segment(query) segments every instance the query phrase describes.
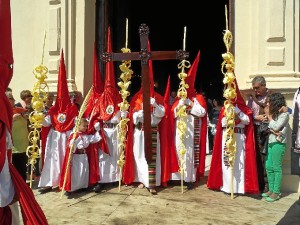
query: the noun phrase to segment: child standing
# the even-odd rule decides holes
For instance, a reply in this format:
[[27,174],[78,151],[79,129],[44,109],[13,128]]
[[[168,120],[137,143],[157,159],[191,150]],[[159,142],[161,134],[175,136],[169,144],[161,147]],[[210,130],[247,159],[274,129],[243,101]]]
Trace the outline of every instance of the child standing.
[[85,149],[92,143],[96,143],[100,141],[101,137],[99,132],[100,128],[99,122],[96,122],[94,126],[96,133],[92,135],[91,134],[87,134],[88,122],[86,118],[81,118],[80,123],[78,128],[78,132],[72,132],[68,141],[65,158],[63,164],[60,181],[60,189],[64,189],[68,193],[75,191],[80,189],[87,188],[89,183],[89,164],[87,155]]

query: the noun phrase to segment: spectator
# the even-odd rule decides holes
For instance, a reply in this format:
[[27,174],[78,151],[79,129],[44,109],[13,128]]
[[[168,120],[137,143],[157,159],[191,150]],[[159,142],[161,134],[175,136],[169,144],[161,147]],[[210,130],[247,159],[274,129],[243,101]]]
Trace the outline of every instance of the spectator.
[[271,92],[266,86],[266,82],[264,76],[255,76],[252,81],[252,86],[253,90],[248,90],[243,92],[246,96],[248,100],[247,104],[253,112],[256,147],[257,169],[259,186],[260,192],[268,192],[268,181],[266,173],[265,164],[267,144],[267,137],[261,134],[268,128],[268,120],[267,116],[264,111],[265,105],[266,107],[266,102],[267,96],[271,94]]
[[10,91],[6,91],[6,95],[8,98],[13,108],[13,119],[12,138],[13,142],[12,153],[12,163],[20,174],[25,182],[26,182],[27,176],[27,168],[28,158],[26,154],[26,151],[29,145],[29,142],[28,137],[29,133],[27,125],[28,113],[26,113],[27,110],[21,107],[17,107],[14,105],[15,101],[14,97]]
[[284,96],[280,93],[274,93],[270,95],[269,99],[265,108],[265,112],[268,118],[269,122],[270,133],[268,140],[268,147],[266,161],[266,169],[269,187],[268,192],[261,193],[263,197],[266,197],[266,201],[273,202],[279,199],[281,194],[282,172],[282,163],[284,155],[286,150],[286,146],[287,138],[286,139],[287,130],[286,126],[288,125],[289,119],[289,112],[282,112],[282,107],[286,107],[286,102]]
[[170,94],[169,102],[170,103],[168,104],[172,106],[177,96],[177,91],[176,90],[172,90]]
[[218,122],[220,111],[223,105],[223,101],[220,99],[216,99],[216,98],[212,100],[213,106],[213,107],[209,114],[209,118],[210,136],[209,134],[210,145],[211,149],[213,149],[213,145],[216,132],[216,127]]

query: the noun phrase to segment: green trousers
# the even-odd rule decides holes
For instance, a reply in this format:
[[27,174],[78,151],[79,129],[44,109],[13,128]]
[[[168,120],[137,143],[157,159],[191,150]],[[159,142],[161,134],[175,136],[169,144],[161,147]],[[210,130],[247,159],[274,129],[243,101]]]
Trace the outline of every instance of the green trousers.
[[281,186],[282,180],[282,161],[285,153],[286,147],[286,143],[275,142],[273,143],[269,143],[268,146],[268,150],[266,160],[266,169],[269,186],[269,191],[275,193],[280,193]]

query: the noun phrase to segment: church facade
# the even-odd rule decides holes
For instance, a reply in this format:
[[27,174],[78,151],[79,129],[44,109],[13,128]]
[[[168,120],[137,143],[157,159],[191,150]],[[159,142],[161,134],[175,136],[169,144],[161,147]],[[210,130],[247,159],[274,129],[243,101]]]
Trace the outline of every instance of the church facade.
[[[47,81],[50,92],[56,92],[59,63],[61,50],[63,49],[67,71],[69,91],[78,91],[85,97],[92,84],[94,44],[97,38],[97,32],[105,32],[110,16],[100,16],[96,13],[107,13],[107,1],[93,0],[78,1],[68,0],[27,1],[11,0],[12,27],[14,59],[14,75],[10,86],[16,99],[22,90],[27,89],[31,90],[36,80],[32,72],[35,67],[42,63],[49,69]],[[232,49],[235,57],[235,74],[238,80],[240,89],[251,88],[251,79],[258,75],[262,75],[266,78],[268,87],[284,94],[287,100],[288,106],[293,109],[292,100],[295,92],[300,86],[299,32],[300,8],[299,1],[269,0],[264,1],[258,0],[247,1],[241,0],[228,0],[230,13],[230,28],[234,37]],[[283,192],[300,192],[298,175],[291,175],[290,169],[291,165],[290,143],[289,142],[284,160]],[[103,51],[104,38],[98,38],[97,42],[98,50]],[[290,123],[292,125],[292,116]]]

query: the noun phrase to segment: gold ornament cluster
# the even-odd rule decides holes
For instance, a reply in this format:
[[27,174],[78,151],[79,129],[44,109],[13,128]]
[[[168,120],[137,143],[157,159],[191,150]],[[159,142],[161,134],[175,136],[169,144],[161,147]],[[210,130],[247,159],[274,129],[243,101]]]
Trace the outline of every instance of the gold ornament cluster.
[[227,99],[224,103],[224,112],[226,119],[226,133],[225,137],[224,137],[226,141],[224,151],[224,161],[231,167],[233,167],[235,159],[236,151],[236,140],[234,131],[235,123],[235,112],[233,102],[236,98],[236,90],[234,70],[234,56],[230,52],[230,48],[232,41],[232,35],[230,31],[226,30],[223,38],[227,51],[226,53],[222,54],[223,61],[222,63],[221,70],[224,76],[223,82],[225,85],[225,90],[223,96]]
[[[131,79],[133,72],[131,69],[131,61],[129,60],[123,60],[121,65],[119,67],[122,73],[121,73],[120,77],[121,81],[120,80],[117,84],[120,88],[119,92],[122,98],[122,102],[118,104],[119,107],[122,113],[126,115],[128,114],[129,104],[127,100],[127,97],[131,94],[128,90],[129,86],[131,83]],[[118,144],[119,158],[117,162],[118,165],[120,169],[119,178],[119,192],[121,189],[122,173],[125,162],[125,155],[126,139],[128,130],[128,126],[127,123],[128,123],[130,119],[126,117],[124,118],[121,116],[120,120],[117,126],[118,132]],[[121,51],[124,53],[131,53],[130,49],[126,48],[122,48]]]
[[33,73],[37,81],[34,85],[32,92],[31,90],[32,98],[31,104],[33,111],[29,115],[30,126],[31,130],[28,137],[29,141],[31,145],[27,147],[26,153],[28,157],[28,162],[31,166],[30,181],[30,187],[32,187],[32,181],[33,171],[38,158],[40,158],[40,144],[39,146],[41,127],[42,129],[42,123],[44,119],[44,115],[43,111],[45,102],[48,96],[49,89],[46,80],[48,71],[47,67],[41,64],[34,69]]
[[[185,148],[184,139],[186,134],[187,128],[186,120],[187,114],[186,109],[186,105],[179,105],[178,109],[176,112],[177,117],[179,117],[177,127],[179,134],[179,142],[178,146],[180,158],[179,159],[179,171],[181,175],[181,182],[182,194],[183,192],[184,168],[185,162],[186,146]],[[178,76],[180,80],[179,88],[177,92],[177,96],[182,100],[185,100],[187,97],[187,90],[190,86],[186,83],[185,82],[186,77],[187,79],[187,74],[184,69],[191,67],[190,62],[186,60],[182,60],[178,65],[178,67],[181,71],[178,75]]]

